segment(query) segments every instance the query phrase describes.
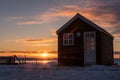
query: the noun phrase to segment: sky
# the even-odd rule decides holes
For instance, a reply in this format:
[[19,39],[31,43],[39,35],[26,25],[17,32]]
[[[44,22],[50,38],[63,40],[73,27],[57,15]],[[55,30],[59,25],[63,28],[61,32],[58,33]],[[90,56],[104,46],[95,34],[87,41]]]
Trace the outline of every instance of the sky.
[[56,30],[58,29],[74,16],[77,13],[79,13],[85,17],[92,21],[106,30],[114,36],[114,51],[120,51],[120,4],[120,0],[0,0],[0,51],[44,51],[57,51],[57,39]]

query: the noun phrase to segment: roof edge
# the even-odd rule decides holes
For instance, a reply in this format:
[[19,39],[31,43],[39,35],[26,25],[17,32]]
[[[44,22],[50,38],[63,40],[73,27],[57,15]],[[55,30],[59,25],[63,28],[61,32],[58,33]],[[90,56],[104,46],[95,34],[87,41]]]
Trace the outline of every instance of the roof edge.
[[79,18],[86,22],[87,23],[101,32],[105,33],[106,34],[113,39],[115,38],[109,33],[105,30],[94,23],[88,19],[84,17],[78,13],[73,17],[66,23],[60,28],[56,31],[56,34],[58,34],[63,30],[69,25],[76,19]]
[[55,32],[58,34],[65,28],[67,28],[64,26],[67,26],[77,18],[79,17],[77,16],[81,14],[77,13],[76,15],[71,18],[71,19],[66,22],[68,23],[66,23],[60,28]]

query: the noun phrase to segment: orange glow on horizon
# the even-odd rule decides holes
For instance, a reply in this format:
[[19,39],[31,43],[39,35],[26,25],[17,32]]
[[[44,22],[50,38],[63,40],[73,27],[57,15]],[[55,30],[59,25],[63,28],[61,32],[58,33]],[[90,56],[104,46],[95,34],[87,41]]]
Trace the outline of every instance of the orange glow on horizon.
[[42,55],[43,57],[47,57],[48,55],[48,53],[43,53]]
[[[49,53],[45,52],[38,52],[34,53],[30,52],[25,53],[23,52],[24,53],[20,52],[15,52],[17,53],[13,52],[3,52],[5,53],[0,53],[0,56],[11,56],[15,55],[19,57],[23,57],[26,56],[28,58],[57,58],[58,57],[57,52],[55,53],[51,53],[47,52]],[[120,58],[120,54],[114,54],[114,56],[113,54],[114,58]]]
[[50,61],[43,61],[42,63],[46,64],[47,63]]
[[45,52],[34,52],[36,53],[28,52],[26,53],[22,52],[24,53],[20,52],[5,52],[0,54],[2,55],[0,56],[11,56],[16,55],[19,59],[21,57],[25,57],[26,55],[26,58],[31,58],[44,59],[50,59],[57,58],[57,53],[51,53],[47,52],[49,53]]
[[120,54],[114,54],[114,58],[120,58]]

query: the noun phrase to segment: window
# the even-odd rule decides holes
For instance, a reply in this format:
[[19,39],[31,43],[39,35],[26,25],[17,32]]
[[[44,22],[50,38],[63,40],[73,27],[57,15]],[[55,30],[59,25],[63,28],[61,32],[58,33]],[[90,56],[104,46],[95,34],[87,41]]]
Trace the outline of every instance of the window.
[[74,45],[74,34],[72,33],[64,33],[63,36],[63,45]]

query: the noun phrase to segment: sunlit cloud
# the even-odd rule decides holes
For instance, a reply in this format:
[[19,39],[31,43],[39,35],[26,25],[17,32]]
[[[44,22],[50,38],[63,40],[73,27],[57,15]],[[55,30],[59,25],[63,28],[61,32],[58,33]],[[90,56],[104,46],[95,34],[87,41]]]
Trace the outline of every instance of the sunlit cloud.
[[24,43],[25,46],[52,46],[57,45],[55,43],[57,39],[55,38],[43,38],[39,39],[20,39],[16,41],[19,42]]
[[50,51],[47,53],[55,53],[55,54],[59,52],[55,51]]
[[[93,1],[89,0],[88,0],[90,4],[89,6],[92,7],[93,10],[91,12],[93,15],[99,18],[101,18],[99,19],[103,22],[99,23],[104,27],[110,27],[111,29],[111,33],[114,35],[119,35],[120,33],[120,22],[119,24],[120,18],[120,14],[119,16],[120,12],[119,8],[120,6],[120,1],[116,0],[112,1],[114,0],[108,0],[110,1],[104,0],[91,0]],[[96,7],[93,7],[94,6]]]
[[[90,9],[90,7],[88,8],[84,7],[86,8],[80,8],[80,6],[73,6],[75,7],[71,6],[73,7],[63,6],[65,7],[61,8],[59,12],[63,14],[64,14],[65,11],[69,16],[71,16],[72,13],[72,15],[78,13],[79,13],[89,19],[95,22],[96,23],[97,23],[102,26],[106,27],[106,26],[110,26],[114,20],[115,20],[115,16],[112,14],[111,13],[99,15],[99,16],[93,13],[96,13],[98,11],[96,9],[91,7]],[[62,14],[61,16],[63,16]],[[65,14],[64,16],[66,16]],[[71,9],[70,10],[70,8],[71,8]],[[99,10],[100,10],[100,9],[99,8]],[[58,10],[57,9],[57,11],[58,11]],[[99,14],[99,13],[98,12],[98,14]],[[69,14],[70,14],[70,15],[69,15]],[[109,24],[110,24],[110,25],[109,25]]]
[[20,16],[15,16],[13,17],[8,17],[7,20],[22,20],[26,19],[26,17]]
[[22,16],[9,16],[5,18],[6,21],[18,23],[17,22],[23,21],[27,21],[32,19],[32,17]]
[[[79,13],[84,16],[98,24],[103,27],[110,27],[119,23],[116,22],[116,15],[113,14],[111,10],[111,13],[110,10],[108,11],[109,10],[105,11],[100,11],[105,9],[99,9],[99,5],[98,7],[94,7],[94,9],[91,5],[91,7],[84,7],[80,8],[82,7],[78,5],[66,5],[62,7],[58,7],[49,9],[49,11],[44,13],[44,14],[39,15],[41,16],[37,16],[37,18],[41,17],[39,18],[42,19],[42,20],[47,22],[48,20],[48,22],[58,20],[60,16],[61,17],[71,17],[75,15],[77,13]],[[94,4],[93,2],[92,4]]]
[[[55,14],[53,14],[53,16],[58,17],[70,17],[75,15],[76,13],[81,11],[82,10],[79,6],[75,5],[66,5],[66,6],[54,8],[52,8],[49,10],[55,12]],[[57,13],[57,14],[56,15],[56,13]]]
[[38,24],[42,24],[42,22],[36,21],[32,21],[28,22],[19,22],[15,24],[22,25],[31,25]]
[[44,23],[48,22],[46,23],[53,22],[59,20],[59,17],[70,17],[75,15],[77,13],[75,12],[79,10],[79,7],[77,6],[69,5],[67,6],[63,6],[62,8],[60,7],[55,8],[51,8],[47,11],[42,14],[37,14],[39,15],[34,16],[34,20],[35,19],[42,21],[44,22],[42,23]]
[[49,43],[33,43],[35,44],[31,43],[26,43],[25,46],[29,46],[33,47],[36,46],[40,47],[44,47],[53,46]]
[[114,36],[116,39],[120,41],[120,34],[114,34]]
[[[116,35],[120,34],[120,22],[119,24],[120,18],[120,14],[119,16],[120,12],[119,8],[120,6],[120,1],[116,0],[112,1],[114,0],[108,0],[110,1],[104,0],[78,0],[75,2],[71,0],[69,0],[75,3],[73,4],[68,4],[62,5],[62,7],[60,6],[52,7],[42,13],[38,13],[35,15],[33,15],[29,17],[28,16],[26,17],[13,17],[13,19],[19,20],[15,23],[18,25],[28,25],[39,24],[54,23],[54,22],[59,20],[59,22],[61,18],[70,18],[76,14],[77,13],[79,13],[89,19],[95,23],[99,25],[114,35]],[[69,1],[64,1],[67,3],[69,3]],[[22,22],[20,21],[23,20]],[[110,28],[112,29],[107,29]],[[54,33],[53,35],[55,35]]]
[[[75,15],[77,13],[79,13],[89,19],[95,23],[99,25],[105,29],[116,37],[116,35],[119,36],[120,32],[120,22],[119,24],[120,18],[120,10],[119,12],[120,2],[118,1],[109,1],[101,0],[103,1],[97,0],[92,0],[94,1],[88,0],[87,1],[87,3],[90,3],[86,6],[88,7],[79,6],[81,5],[66,5],[62,7],[58,7],[49,9],[49,12],[44,13],[46,14],[41,15],[43,18],[44,19],[47,21],[47,20],[50,21],[50,20],[53,21],[59,19],[59,17],[71,17]],[[117,38],[119,38],[118,36]]]
[[[2,18],[1,24],[2,22],[6,25],[1,25],[1,32],[5,34],[4,37],[6,36],[7,41],[5,41],[4,46],[1,41],[1,50],[20,50],[18,49],[24,50],[28,49],[29,50],[40,50],[38,49],[45,50],[57,50],[57,37],[56,32],[58,28],[59,28],[70,19],[77,13],[79,13],[90,20],[103,28],[109,32],[114,36],[116,40],[115,46],[119,47],[118,48],[117,50],[120,50],[119,48],[120,44],[120,8],[120,0],[60,0],[62,1],[58,1],[59,4],[57,6],[56,4],[51,6],[50,5],[45,3],[44,8],[43,5],[34,6],[34,9],[32,12],[31,11],[32,8],[29,7],[25,9],[21,9],[25,12],[20,13],[22,12],[21,11],[19,12],[8,10],[10,12],[7,16],[5,12],[5,17],[1,15],[3,19]],[[51,38],[41,38],[41,34],[43,37],[43,33],[45,37],[49,36]],[[16,40],[16,37],[17,35],[17,38],[22,38],[20,37],[25,36],[21,39],[20,39]],[[7,39],[10,37],[12,39],[11,41]],[[32,39],[33,36],[37,37],[34,40],[34,38]],[[21,8],[19,6],[19,9],[15,8],[18,10]],[[17,34],[13,34],[17,32],[19,33]],[[27,36],[28,38],[23,38]],[[38,30],[37,29],[40,29],[40,31]],[[7,34],[11,33],[10,34],[10,35]],[[29,38],[30,35],[31,38]],[[24,10],[28,9],[25,11]],[[23,28],[18,28],[21,27]],[[8,29],[10,28],[11,30]],[[13,47],[10,46],[12,45]],[[33,32],[32,30],[33,28]],[[44,31],[45,29],[45,33]],[[40,32],[40,36],[39,34]]]
[[42,38],[40,39],[22,39],[19,41],[30,43],[44,43],[49,42],[53,42],[57,40],[56,38]]
[[58,30],[56,29],[51,29],[52,36],[56,38],[57,36],[56,31]]

